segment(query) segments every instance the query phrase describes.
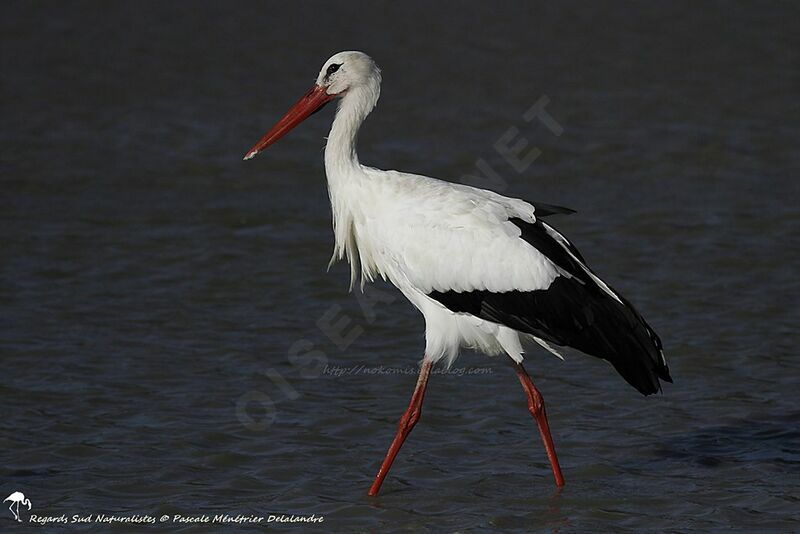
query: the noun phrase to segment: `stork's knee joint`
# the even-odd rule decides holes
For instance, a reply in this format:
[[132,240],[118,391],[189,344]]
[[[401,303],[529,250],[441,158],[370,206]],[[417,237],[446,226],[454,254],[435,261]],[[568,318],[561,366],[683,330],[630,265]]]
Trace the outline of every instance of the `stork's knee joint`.
[[405,413],[401,418],[399,425],[399,429],[406,432],[411,430],[419,420],[421,414],[421,410],[417,409]]
[[534,417],[538,417],[542,415],[545,411],[544,399],[540,394],[530,393],[529,396],[528,407],[529,411]]

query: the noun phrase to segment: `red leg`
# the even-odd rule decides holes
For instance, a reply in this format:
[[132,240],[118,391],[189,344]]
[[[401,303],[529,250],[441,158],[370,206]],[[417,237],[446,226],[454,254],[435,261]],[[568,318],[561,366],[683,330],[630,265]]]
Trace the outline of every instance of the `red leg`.
[[425,392],[432,364],[430,361],[424,361],[422,365],[416,386],[409,405],[406,411],[399,421],[397,433],[391,444],[384,460],[368,493],[369,496],[376,496],[394,460],[405,440],[419,419]]
[[543,398],[541,394],[535,386],[532,380],[521,364],[514,362],[513,364],[520,382],[528,398],[528,410],[536,421],[554,474],[556,485],[561,488],[565,483],[558,461],[548,423]]

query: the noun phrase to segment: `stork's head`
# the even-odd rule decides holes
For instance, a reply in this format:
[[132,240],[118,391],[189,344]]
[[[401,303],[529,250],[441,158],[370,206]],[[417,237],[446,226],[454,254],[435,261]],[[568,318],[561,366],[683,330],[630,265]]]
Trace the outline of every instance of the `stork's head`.
[[336,54],[326,61],[319,73],[315,84],[244,156],[245,160],[250,159],[282,137],[292,129],[333,99],[348,97],[357,101],[369,112],[377,101],[380,91],[381,76],[380,70],[372,59],[361,51],[344,51]]
[[380,84],[380,70],[372,59],[363,52],[355,51],[346,51],[337,53],[325,62],[317,78],[316,85],[324,88],[327,94],[335,96],[343,96],[350,88],[371,87]]

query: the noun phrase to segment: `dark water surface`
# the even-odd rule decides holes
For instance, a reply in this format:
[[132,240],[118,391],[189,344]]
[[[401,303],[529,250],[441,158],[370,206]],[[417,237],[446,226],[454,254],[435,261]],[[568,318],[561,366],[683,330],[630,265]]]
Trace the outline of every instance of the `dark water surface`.
[[[0,183],[0,491],[23,491],[34,504],[30,514],[253,514],[324,515],[324,531],[632,531],[799,530],[800,522],[800,407],[798,403],[798,295],[800,124],[797,23],[800,11],[790,2],[740,8],[732,3],[603,6],[568,3],[534,6],[306,3],[71,3],[5,2],[0,19],[1,92]],[[384,68],[382,102],[361,134],[362,162],[460,181],[482,157],[503,176],[505,194],[572,206],[579,214],[554,220],[600,274],[635,303],[664,341],[675,384],[644,399],[601,360],[571,354],[564,363],[535,348],[526,362],[544,395],[568,486],[556,493],[539,438],[513,373],[501,360],[466,353],[455,365],[465,373],[437,374],[431,380],[424,413],[377,499],[364,496],[414,387],[413,369],[423,349],[423,319],[391,287],[380,285],[363,297],[347,294],[348,269],[340,265],[325,273],[332,243],[321,151],[333,111],[328,108],[258,159],[243,164],[240,157],[312,82],[326,57],[342,49],[364,49]],[[518,175],[492,147],[512,125],[543,153],[527,171]],[[543,95],[564,133],[559,136],[521,115]],[[10,514],[0,508],[0,531],[15,528]]]

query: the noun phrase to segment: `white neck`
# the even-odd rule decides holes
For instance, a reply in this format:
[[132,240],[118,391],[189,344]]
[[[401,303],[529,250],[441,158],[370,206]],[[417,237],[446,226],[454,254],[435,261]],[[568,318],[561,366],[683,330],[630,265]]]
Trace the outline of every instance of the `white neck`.
[[346,255],[351,265],[351,289],[358,276],[359,266],[359,258],[354,227],[354,218],[361,214],[357,212],[360,185],[367,178],[359,162],[356,148],[358,132],[362,123],[376,105],[380,90],[380,78],[374,82],[352,88],[341,98],[325,149],[325,165],[332,211],[335,243],[331,264]]
[[358,133],[362,123],[375,106],[379,95],[379,86],[366,85],[349,90],[340,100],[336,115],[332,125],[325,151],[325,158],[326,172],[330,181],[332,174],[337,174],[341,171],[351,170],[360,166],[356,149]]

